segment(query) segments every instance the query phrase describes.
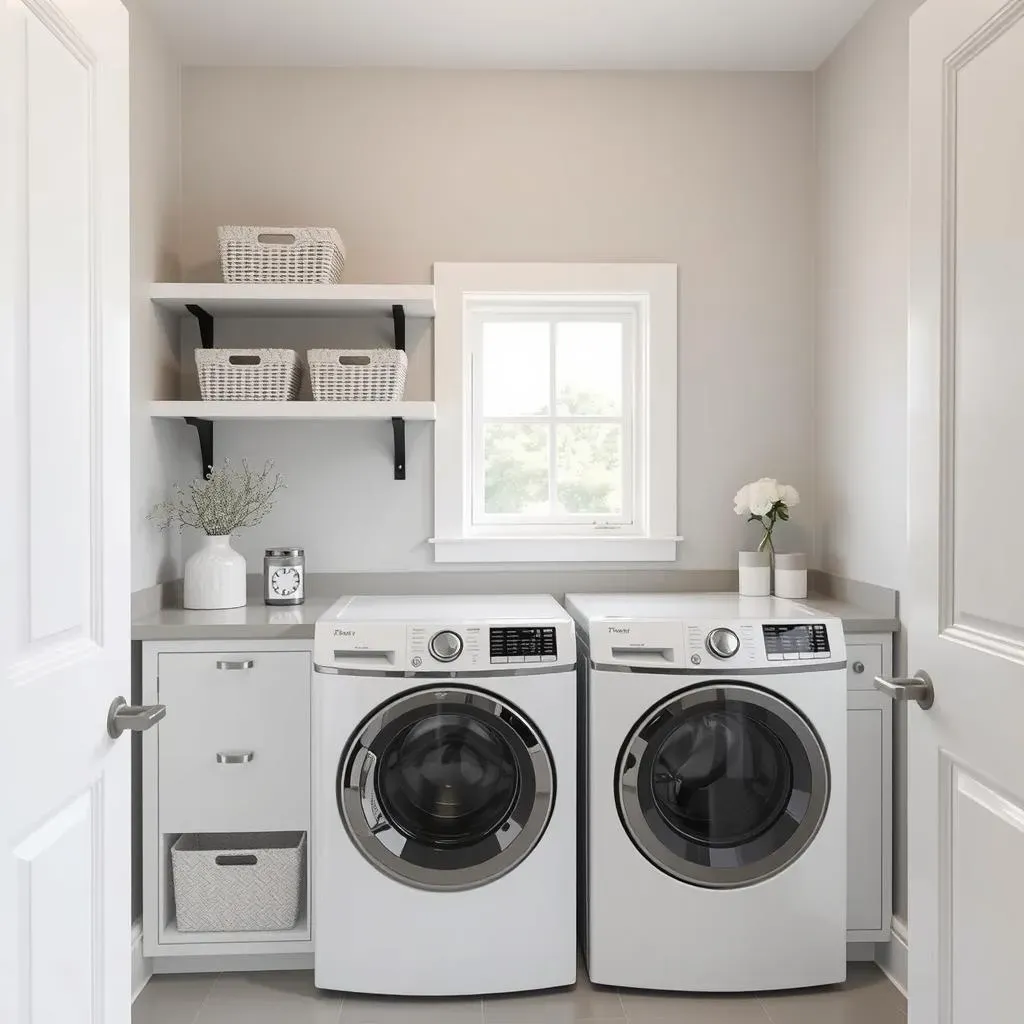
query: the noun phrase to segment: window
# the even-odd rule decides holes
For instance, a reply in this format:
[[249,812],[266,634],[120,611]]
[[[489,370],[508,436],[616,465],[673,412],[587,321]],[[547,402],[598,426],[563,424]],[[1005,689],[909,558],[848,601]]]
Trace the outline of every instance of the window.
[[676,479],[676,267],[663,265],[442,264],[436,266],[435,393],[439,408],[435,460],[436,557],[438,561],[537,561],[674,560]]

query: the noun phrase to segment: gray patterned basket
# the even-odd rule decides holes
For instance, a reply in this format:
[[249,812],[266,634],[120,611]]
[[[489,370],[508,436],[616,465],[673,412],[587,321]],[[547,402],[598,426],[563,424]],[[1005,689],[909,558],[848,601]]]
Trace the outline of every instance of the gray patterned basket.
[[313,398],[319,401],[378,401],[383,402],[400,401],[403,397],[408,365],[407,355],[404,351],[388,349],[312,349],[307,354]]
[[284,833],[184,834],[170,848],[177,929],[181,932],[204,932],[286,930],[294,928],[302,907],[304,892],[306,833]]
[[297,351],[286,349],[200,349],[194,350],[201,396],[204,401],[289,401],[297,397],[301,380],[301,365]]
[[223,278],[226,283],[293,283],[330,284],[340,282],[345,264],[345,247],[336,228],[286,227],[222,226],[217,229]]

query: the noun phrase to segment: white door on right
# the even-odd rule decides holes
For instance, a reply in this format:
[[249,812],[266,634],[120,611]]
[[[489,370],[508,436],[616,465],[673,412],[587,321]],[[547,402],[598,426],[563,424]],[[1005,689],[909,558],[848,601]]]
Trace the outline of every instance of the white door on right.
[[928,0],[911,19],[910,101],[909,458],[909,576],[904,608],[910,671],[926,670],[934,682],[934,705],[928,710],[909,705],[909,1011],[911,1024],[1016,1024],[1024,1019],[1024,469],[1024,0]]

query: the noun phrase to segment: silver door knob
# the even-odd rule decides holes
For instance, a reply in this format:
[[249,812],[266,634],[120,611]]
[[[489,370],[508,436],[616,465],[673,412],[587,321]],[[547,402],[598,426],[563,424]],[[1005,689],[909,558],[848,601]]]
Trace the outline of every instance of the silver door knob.
[[915,700],[923,710],[927,710],[934,704],[934,689],[932,681],[928,673],[920,669],[913,677],[890,679],[876,676],[874,680],[875,687],[895,700],[908,701]]
[[145,706],[138,706],[128,705],[125,699],[119,696],[110,705],[107,718],[107,732],[111,738],[116,739],[126,730],[135,731],[144,731],[166,716],[166,706],[161,704]]

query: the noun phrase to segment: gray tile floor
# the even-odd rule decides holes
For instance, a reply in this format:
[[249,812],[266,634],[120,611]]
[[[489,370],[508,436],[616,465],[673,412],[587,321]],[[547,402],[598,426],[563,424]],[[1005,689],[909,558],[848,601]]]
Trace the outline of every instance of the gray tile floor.
[[906,1024],[906,1001],[874,965],[851,963],[847,983],[833,988],[733,997],[691,996],[594,987],[581,968],[576,988],[540,994],[498,996],[482,999],[387,999],[319,992],[313,987],[312,972],[155,976],[134,1003],[133,1024],[856,1024]]

